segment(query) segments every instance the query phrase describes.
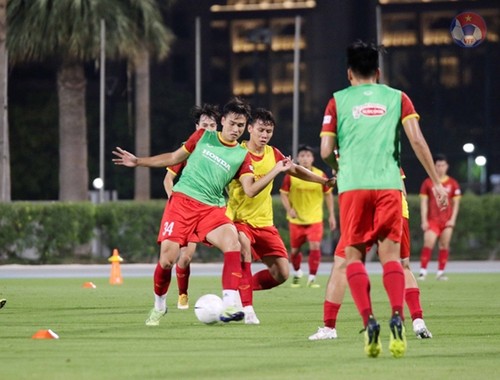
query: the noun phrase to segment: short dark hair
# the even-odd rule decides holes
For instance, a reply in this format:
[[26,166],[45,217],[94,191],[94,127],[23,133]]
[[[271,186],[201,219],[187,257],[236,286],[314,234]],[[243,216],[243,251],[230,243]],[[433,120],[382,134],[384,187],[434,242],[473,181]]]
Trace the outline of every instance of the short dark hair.
[[356,74],[364,78],[374,75],[379,67],[379,53],[385,52],[383,46],[372,43],[367,43],[360,40],[357,40],[347,48],[347,66]]
[[440,154],[435,154],[433,158],[435,164],[438,161],[443,161],[448,162],[446,155],[439,153]]
[[256,108],[252,113],[252,118],[251,123],[252,123],[257,120],[261,120],[262,121],[264,125],[271,125],[276,126],[276,123],[273,115],[272,112],[264,108]]
[[311,146],[303,144],[299,145],[297,153],[297,154],[303,151],[308,151],[312,153],[313,154],[315,153],[313,148]]
[[194,106],[191,110],[191,115],[193,118],[195,122],[195,124],[199,124],[200,118],[203,114],[209,117],[214,119],[218,123],[220,118],[220,113],[219,108],[217,105],[207,104],[206,103],[201,106]]
[[251,117],[251,109],[250,105],[239,97],[233,97],[229,102],[224,105],[222,113],[224,117],[231,113],[245,116],[248,122]]

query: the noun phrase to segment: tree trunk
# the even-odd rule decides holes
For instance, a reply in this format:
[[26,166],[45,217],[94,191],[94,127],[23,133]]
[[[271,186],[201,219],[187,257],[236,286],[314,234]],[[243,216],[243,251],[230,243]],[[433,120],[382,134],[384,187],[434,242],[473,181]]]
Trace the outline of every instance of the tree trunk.
[[[137,156],[150,156],[150,82],[149,59],[149,54],[145,48],[134,61],[135,77],[135,128],[136,132],[135,137],[135,152]],[[134,200],[150,200],[150,168],[135,168],[135,185]]]
[[0,202],[11,202],[11,186],[10,163],[9,129],[8,125],[7,80],[7,73],[8,63],[6,47],[7,19],[6,14],[7,0],[0,0]]
[[59,201],[77,201],[88,200],[88,180],[89,176],[88,169],[86,106],[85,100],[86,90],[86,82],[83,65],[79,63],[63,63],[58,72],[57,79],[59,111]]

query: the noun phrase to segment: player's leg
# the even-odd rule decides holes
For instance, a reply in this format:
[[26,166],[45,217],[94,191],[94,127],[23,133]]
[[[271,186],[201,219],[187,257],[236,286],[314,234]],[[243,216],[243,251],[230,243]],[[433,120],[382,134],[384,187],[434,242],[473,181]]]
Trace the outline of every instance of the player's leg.
[[449,256],[450,243],[452,236],[453,232],[453,228],[449,227],[444,228],[439,237],[438,244],[438,270],[436,276],[436,280],[448,280],[448,277],[445,276],[444,273]]
[[432,334],[428,329],[423,318],[423,312],[420,300],[420,290],[416,279],[411,270],[409,258],[407,258],[402,260],[405,277],[405,300],[411,316],[414,333],[418,339],[425,339],[432,338]]
[[180,250],[179,243],[169,240],[162,240],[160,247],[160,257],[154,272],[154,306],[145,322],[147,326],[158,326],[161,317],[167,313],[166,299],[171,280],[171,276],[172,268],[179,254]]
[[191,242],[190,241],[186,247],[181,248],[179,258],[176,264],[176,277],[178,286],[178,290],[179,294],[177,306],[181,310],[189,308],[188,295],[188,290],[190,274],[190,263],[195,252],[196,248],[196,243]]
[[[235,226],[231,223],[225,223],[211,230],[204,237],[203,234],[199,234],[200,238],[204,238],[210,243],[222,251],[224,255],[224,259],[222,275],[223,301],[224,309],[221,315],[221,320],[225,322],[243,320],[244,314],[242,310],[238,308],[238,303],[239,299],[238,288],[242,277],[241,254],[241,246],[238,237],[238,233]],[[220,219],[227,218],[223,214]],[[206,223],[213,223],[209,219]]]
[[242,277],[238,288],[243,310],[245,314],[245,324],[260,324],[260,322],[256,315],[253,305],[252,273],[251,270],[252,255],[251,250],[251,242],[249,237],[245,233],[240,230],[239,233],[239,240],[241,245],[242,263],[241,261],[242,269]]
[[327,284],[324,304],[323,305],[323,318],[324,326],[319,328],[317,332],[309,337],[309,340],[316,340],[333,339],[337,338],[336,326],[337,316],[343,301],[347,284],[345,269],[345,254],[342,249],[341,255],[334,254],[334,262]]
[[304,232],[304,227],[300,225],[289,223],[290,241],[291,250],[290,257],[290,261],[292,265],[293,271],[292,287],[297,288],[301,286],[300,283],[303,273],[301,269],[301,264],[303,259],[303,255],[301,251],[301,247],[306,241],[306,236]]
[[287,251],[279,232],[275,226],[254,229],[254,240],[252,246],[255,259],[263,262],[268,268],[254,274],[252,278],[253,290],[260,290],[271,289],[285,282],[289,276],[289,263]]
[[307,285],[309,287],[315,288],[319,288],[320,286],[316,281],[316,276],[321,260],[321,242],[323,235],[323,222],[310,225],[306,227],[307,239],[309,243],[309,256],[308,260],[309,270],[309,275]]
[[436,243],[438,235],[435,231],[429,228],[428,230],[424,232],[424,242],[420,257],[420,267],[419,280],[425,280],[427,273],[427,268],[429,263],[431,259],[433,249]]
[[423,318],[423,313],[420,300],[420,290],[414,275],[413,274],[410,267],[410,236],[409,219],[405,217],[402,218],[403,224],[403,230],[401,238],[400,255],[405,277],[405,300],[409,310],[412,321],[414,331],[418,339],[432,338],[432,335],[427,328]]

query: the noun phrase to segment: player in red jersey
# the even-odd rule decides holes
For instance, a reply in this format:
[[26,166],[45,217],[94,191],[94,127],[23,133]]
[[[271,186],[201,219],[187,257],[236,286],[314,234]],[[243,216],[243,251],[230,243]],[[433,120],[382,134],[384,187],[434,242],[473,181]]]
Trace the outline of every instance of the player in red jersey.
[[[189,308],[188,291],[190,272],[190,263],[195,252],[198,240],[196,236],[192,236],[189,241],[186,247],[181,247],[180,255],[175,267],[176,273],[176,277],[178,288],[178,299],[177,308],[182,310]],[[214,131],[217,129],[217,125],[220,118],[220,113],[217,106],[208,104],[201,106],[197,106],[193,108],[191,113],[195,123],[195,130],[204,129]],[[172,193],[172,189],[174,185],[178,180],[187,161],[184,162],[168,168],[163,182],[168,198],[170,198]]]
[[436,280],[449,280],[444,274],[449,255],[450,243],[459,210],[461,195],[461,190],[457,181],[446,174],[449,167],[446,156],[442,155],[436,155],[434,159],[435,167],[441,182],[446,191],[451,206],[445,209],[441,209],[437,206],[434,193],[432,187],[432,182],[429,178],[425,179],[421,186],[420,192],[421,204],[421,227],[424,235],[424,244],[421,252],[419,280],[425,280],[427,273],[427,267],[432,255],[432,252],[437,240],[439,249],[438,258],[438,270],[436,276]]
[[[383,283],[391,305],[392,315],[390,322],[390,340],[389,349],[394,357],[402,357],[406,351],[406,341],[403,320],[403,308],[405,288],[404,270],[400,262],[400,245],[402,230],[401,213],[402,201],[401,193],[399,132],[402,126],[416,155],[433,182],[438,201],[441,207],[447,207],[446,193],[440,182],[432,161],[432,156],[420,128],[417,114],[409,97],[400,91],[377,83],[380,73],[378,62],[380,48],[358,41],[347,48],[348,69],[347,73],[351,86],[335,93],[326,107],[321,134],[321,156],[337,173],[341,231],[346,247],[346,274],[351,293],[365,328],[365,353],[370,357],[376,357],[381,353],[380,327],[373,313],[370,295],[370,280],[363,262],[367,245],[377,243],[379,256],[383,269]],[[338,162],[334,153],[338,149]]]
[[[289,225],[291,254],[290,258],[294,271],[293,281],[291,286],[295,288],[300,287],[300,282],[302,275],[301,264],[303,255],[300,251],[302,245],[307,242],[309,246],[309,253],[308,257],[309,273],[307,286],[313,288],[321,287],[316,281],[316,276],[321,260],[321,242],[323,238],[323,203],[325,203],[328,211],[329,228],[333,231],[336,226],[332,188],[315,183],[304,181],[298,178],[294,178],[287,174],[284,178],[280,191],[280,197],[287,214]],[[298,147],[297,158],[298,164],[319,175],[328,178],[324,172],[313,166],[314,160],[314,153],[312,148],[306,145]]]
[[180,179],[174,187],[172,197],[165,208],[158,237],[160,248],[160,257],[154,273],[154,305],[146,321],[146,326],[158,326],[161,318],[167,313],[166,298],[171,280],[171,270],[180,253],[180,247],[187,245],[189,239],[194,233],[202,241],[219,248],[224,254],[222,281],[224,309],[221,314],[220,319],[225,322],[242,320],[245,314],[237,305],[238,288],[242,277],[241,266],[241,247],[234,224],[226,216],[225,199],[223,193],[225,187],[237,174],[246,194],[250,197],[257,195],[277,175],[291,166],[291,160],[285,159],[281,161],[265,176],[256,181],[254,177],[248,152],[238,144],[237,139],[243,134],[248,122],[250,111],[249,105],[238,99],[233,99],[224,106],[221,122],[222,132],[202,130],[197,131],[190,136],[185,145],[173,152],[147,157],[137,157],[129,152],[118,147],[113,151],[115,164],[131,167],[143,166],[148,167],[162,167],[171,166],[187,160],[186,166]]

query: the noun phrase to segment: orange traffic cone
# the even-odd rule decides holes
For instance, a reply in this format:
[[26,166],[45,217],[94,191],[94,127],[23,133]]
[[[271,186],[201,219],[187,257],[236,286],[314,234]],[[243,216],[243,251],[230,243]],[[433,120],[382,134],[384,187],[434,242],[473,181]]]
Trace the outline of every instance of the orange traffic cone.
[[56,333],[49,329],[47,330],[40,330],[35,333],[32,337],[32,339],[59,339],[59,337]]
[[96,288],[96,285],[92,282],[85,282],[82,286],[83,288],[87,288],[94,289]]
[[112,256],[107,259],[111,262],[111,273],[109,282],[113,285],[119,285],[123,283],[123,279],[121,274],[120,261],[121,263],[124,259],[120,257],[117,249],[114,249],[113,252]]

